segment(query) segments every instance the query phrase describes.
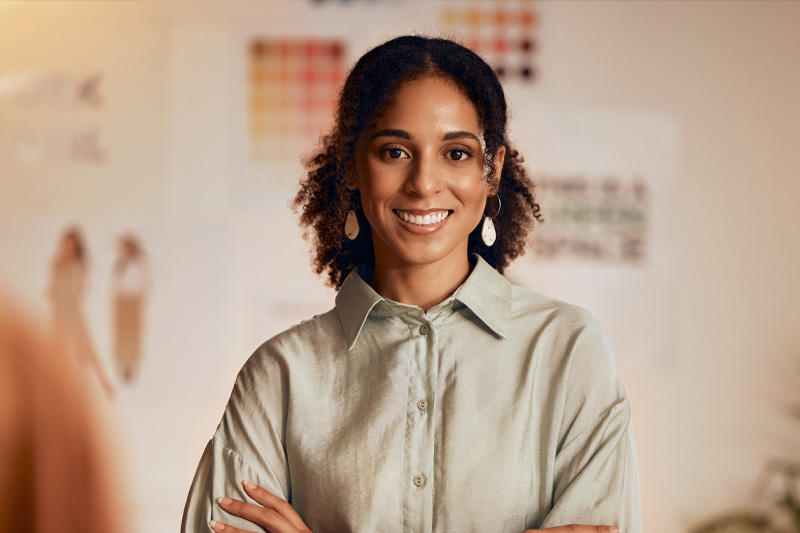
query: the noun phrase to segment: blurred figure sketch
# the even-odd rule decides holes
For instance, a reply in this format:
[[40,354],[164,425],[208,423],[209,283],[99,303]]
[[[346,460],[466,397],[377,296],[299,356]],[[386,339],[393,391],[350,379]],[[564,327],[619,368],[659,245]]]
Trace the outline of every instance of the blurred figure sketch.
[[87,268],[87,253],[83,238],[79,229],[73,226],[66,229],[61,237],[56,255],[51,266],[51,276],[48,294],[52,305],[55,342],[67,353],[80,368],[87,366],[95,373],[103,389],[109,397],[113,396],[113,388],[101,365],[91,341],[84,317],[82,306],[85,296]]
[[113,268],[114,347],[114,360],[118,374],[123,383],[130,384],[138,377],[142,359],[143,318],[149,276],[144,251],[138,238],[131,234],[124,234],[119,239],[118,257]]

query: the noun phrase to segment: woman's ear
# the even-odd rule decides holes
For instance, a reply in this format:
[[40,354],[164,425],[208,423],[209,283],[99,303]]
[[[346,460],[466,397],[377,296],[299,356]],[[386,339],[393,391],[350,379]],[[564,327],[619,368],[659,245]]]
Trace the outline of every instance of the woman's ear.
[[345,183],[346,188],[350,190],[358,190],[358,181],[356,176],[355,171],[351,171],[351,172],[347,174],[346,178]]
[[356,158],[351,167],[347,172],[345,178],[345,184],[346,188],[352,191],[357,190],[359,182],[359,178],[361,171],[361,164],[360,159]]
[[490,186],[489,195],[495,195],[498,193],[501,176],[506,153],[506,148],[502,144],[497,150],[493,158],[493,162],[495,169],[489,181]]

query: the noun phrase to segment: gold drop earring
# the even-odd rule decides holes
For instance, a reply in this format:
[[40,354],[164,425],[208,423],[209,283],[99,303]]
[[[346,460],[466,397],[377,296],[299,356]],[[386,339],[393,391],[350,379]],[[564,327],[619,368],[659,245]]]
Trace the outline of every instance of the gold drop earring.
[[346,236],[349,240],[355,240],[359,234],[360,230],[360,227],[356,213],[356,211],[360,205],[360,200],[359,205],[354,209],[350,209],[347,215],[344,228],[344,232]]
[[493,220],[499,213],[501,206],[501,201],[499,196],[495,195],[487,198],[487,209],[491,200],[492,204],[496,204],[496,209],[493,210],[493,214],[489,215],[485,208],[483,225],[482,223],[481,236],[482,240],[486,246],[490,247],[495,243],[497,235],[495,226]]

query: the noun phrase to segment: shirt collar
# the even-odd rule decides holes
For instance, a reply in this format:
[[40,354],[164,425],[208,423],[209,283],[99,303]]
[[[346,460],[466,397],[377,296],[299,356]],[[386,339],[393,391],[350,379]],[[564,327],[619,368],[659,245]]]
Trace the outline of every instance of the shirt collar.
[[368,278],[368,267],[361,265],[353,269],[348,275],[338,292],[335,299],[335,307],[342,326],[348,350],[352,348],[371,310],[380,302],[384,300],[363,278],[361,272]]
[[471,258],[476,262],[472,272],[465,282],[455,295],[456,299],[466,306],[487,326],[500,337],[506,338],[508,334],[512,307],[512,284],[491,266],[479,254],[471,254]]
[[[479,255],[472,253],[471,258],[475,265],[470,275],[465,282],[457,291],[454,298],[471,310],[473,314],[496,334],[503,338],[507,338],[511,314],[511,284]],[[342,326],[348,349],[352,349],[369,315],[380,302],[387,300],[374,291],[364,278],[371,279],[370,268],[362,265],[352,270],[341,287],[335,299],[335,307]]]

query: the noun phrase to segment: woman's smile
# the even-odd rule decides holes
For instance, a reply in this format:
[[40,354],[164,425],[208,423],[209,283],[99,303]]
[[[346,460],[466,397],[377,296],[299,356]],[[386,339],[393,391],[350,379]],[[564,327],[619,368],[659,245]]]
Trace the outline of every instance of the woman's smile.
[[448,210],[440,210],[436,209],[432,210],[405,210],[395,209],[394,211],[404,228],[413,233],[420,234],[427,234],[438,230],[444,225],[452,211]]

